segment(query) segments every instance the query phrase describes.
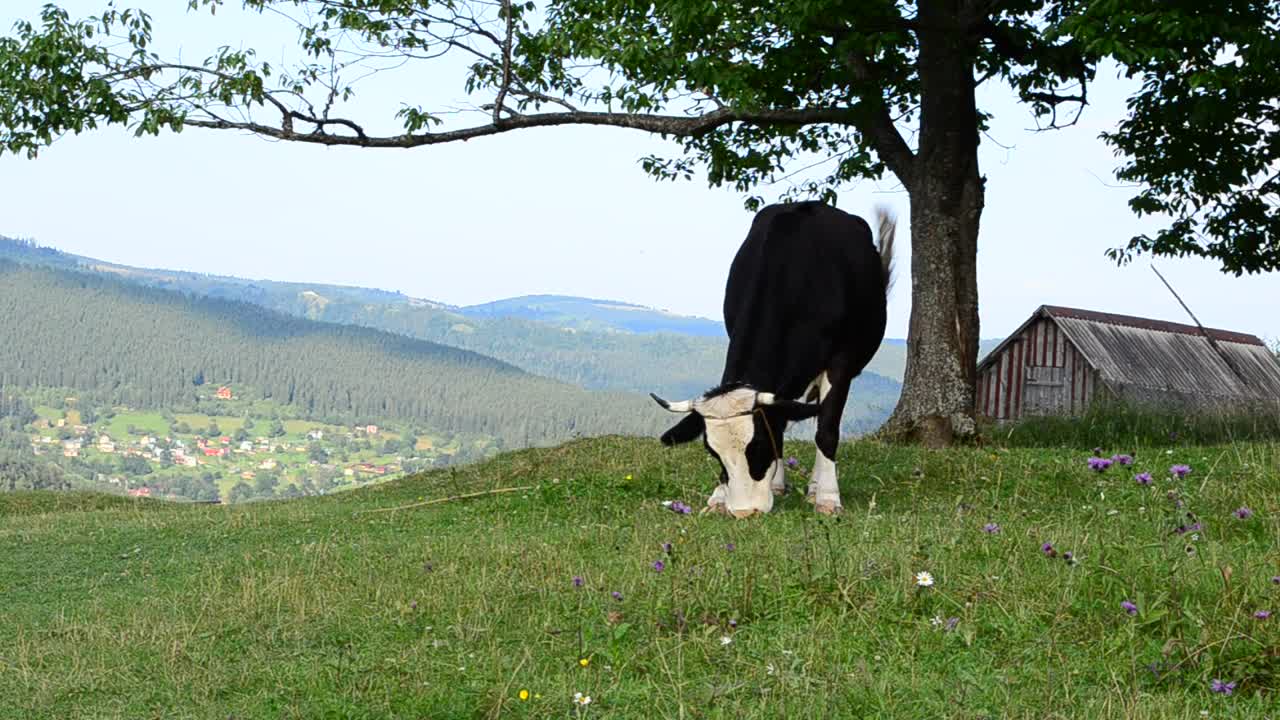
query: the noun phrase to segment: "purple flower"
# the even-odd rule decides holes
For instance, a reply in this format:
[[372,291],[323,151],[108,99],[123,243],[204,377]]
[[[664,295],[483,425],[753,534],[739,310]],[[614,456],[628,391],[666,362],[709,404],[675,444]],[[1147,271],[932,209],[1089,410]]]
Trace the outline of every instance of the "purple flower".
[[572,583],[574,587],[578,587],[578,588],[582,587],[584,583],[584,579],[580,576],[574,576],[572,579]]
[[1253,516],[1253,512],[1250,508],[1242,506],[1233,512],[1235,517],[1241,520],[1247,520]]
[[668,507],[671,511],[680,514],[689,514],[692,512],[692,508],[681,501],[677,500],[670,503]]
[[725,545],[724,548],[727,552],[731,552],[735,551],[736,547],[734,543],[730,542]]
[[989,523],[984,525],[982,529],[984,533],[991,534],[996,534],[1000,533],[1001,529],[999,525],[995,523]]
[[1101,473],[1111,466],[1112,462],[1110,459],[1096,457],[1092,457],[1087,460],[1088,467],[1096,472]]
[[1176,534],[1180,535],[1189,532],[1198,532],[1202,530],[1202,524],[1197,521],[1188,526],[1189,525],[1184,525],[1180,526],[1173,531]]
[[1276,575],[1278,576],[1273,576],[1271,579],[1272,584],[1276,585],[1280,585],[1280,575]]
[[1042,553],[1049,557],[1057,557],[1057,552],[1054,548],[1050,542],[1044,542],[1041,547]]
[[1211,682],[1211,691],[1214,693],[1229,695],[1233,693],[1237,683],[1233,681],[1228,683],[1224,683],[1220,680],[1215,678]]
[[1101,457],[1102,455],[1102,448],[1100,447],[1095,447],[1092,452],[1094,457]]
[[1062,558],[1069,564],[1074,564],[1074,556],[1072,552],[1068,551],[1063,553]]
[[416,611],[418,607],[418,604],[416,600],[412,600],[410,604],[410,609]]
[[655,560],[652,565],[653,569],[657,572],[662,572],[665,568],[665,563],[661,560]]
[[672,553],[673,547],[670,542],[664,542],[661,546],[664,552],[669,555]]
[[944,630],[947,632],[953,631],[959,623],[960,618],[956,617],[951,617],[946,620],[944,627]]
[[1138,606],[1129,600],[1125,600],[1121,602],[1121,607],[1127,614],[1132,616],[1138,614]]
[[623,598],[622,594],[618,591],[615,590],[610,593],[611,597],[616,601],[621,602]]
[[796,457],[792,456],[787,459],[786,463],[788,467],[793,468],[797,467],[799,463]]
[[1133,464],[1134,459],[1131,455],[1125,454],[1117,454],[1110,459],[1115,463],[1124,466],[1129,466]]
[[1271,616],[1271,612],[1267,610],[1259,610],[1254,613],[1253,616],[1255,619],[1262,620],[1266,620]]
[[1151,474],[1148,472],[1143,472],[1135,475],[1134,480],[1139,484],[1145,486],[1151,485],[1153,480]]
[[1190,466],[1183,464],[1176,464],[1170,467],[1170,474],[1179,479],[1186,477],[1191,471]]

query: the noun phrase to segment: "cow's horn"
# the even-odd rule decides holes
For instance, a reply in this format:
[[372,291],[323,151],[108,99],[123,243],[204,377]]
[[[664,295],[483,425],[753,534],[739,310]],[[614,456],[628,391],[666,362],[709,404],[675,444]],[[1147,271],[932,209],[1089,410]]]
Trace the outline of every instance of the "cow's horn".
[[693,403],[689,400],[671,403],[659,397],[653,393],[649,395],[663,408],[676,413],[685,413],[690,412],[693,408]]

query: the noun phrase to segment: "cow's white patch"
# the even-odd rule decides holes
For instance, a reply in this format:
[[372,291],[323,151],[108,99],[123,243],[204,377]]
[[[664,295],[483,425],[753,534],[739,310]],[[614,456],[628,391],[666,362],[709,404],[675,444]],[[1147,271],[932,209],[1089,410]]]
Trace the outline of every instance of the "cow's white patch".
[[827,513],[839,512],[842,508],[837,479],[836,463],[819,451],[816,455],[813,475],[814,499],[815,506],[818,512]]

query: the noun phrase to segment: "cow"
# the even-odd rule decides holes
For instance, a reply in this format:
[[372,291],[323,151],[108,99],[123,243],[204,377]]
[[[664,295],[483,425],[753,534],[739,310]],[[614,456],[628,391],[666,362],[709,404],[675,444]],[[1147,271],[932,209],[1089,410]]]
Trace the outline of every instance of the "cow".
[[671,402],[650,394],[662,408],[687,415],[662,435],[660,441],[669,447],[703,437],[704,445],[721,466],[719,484],[706,503],[708,509],[741,518],[771,511],[775,496],[786,492],[781,443],[788,424],[817,416],[816,459],[806,495],[819,514],[835,514],[842,510],[835,463],[842,414],[851,385],[876,352],[885,334],[888,293],[891,287],[895,220],[885,209],[877,208],[877,246],[867,221],[818,201],[774,204],[759,211],[731,265],[726,285],[723,311],[729,339],[721,385],[691,400]]

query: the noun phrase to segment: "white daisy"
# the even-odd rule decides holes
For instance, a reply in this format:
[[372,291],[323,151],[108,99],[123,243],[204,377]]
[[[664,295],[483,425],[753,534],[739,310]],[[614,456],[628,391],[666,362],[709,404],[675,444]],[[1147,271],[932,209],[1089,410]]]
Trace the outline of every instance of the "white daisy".
[[584,706],[589,704],[593,701],[591,697],[580,692],[576,692],[574,696],[574,702],[580,705]]
[[732,643],[733,641],[732,637],[726,635],[720,638],[720,643],[722,646],[726,646]]
[[934,579],[930,572],[922,571],[915,574],[915,584],[920,587],[931,587],[934,583]]

